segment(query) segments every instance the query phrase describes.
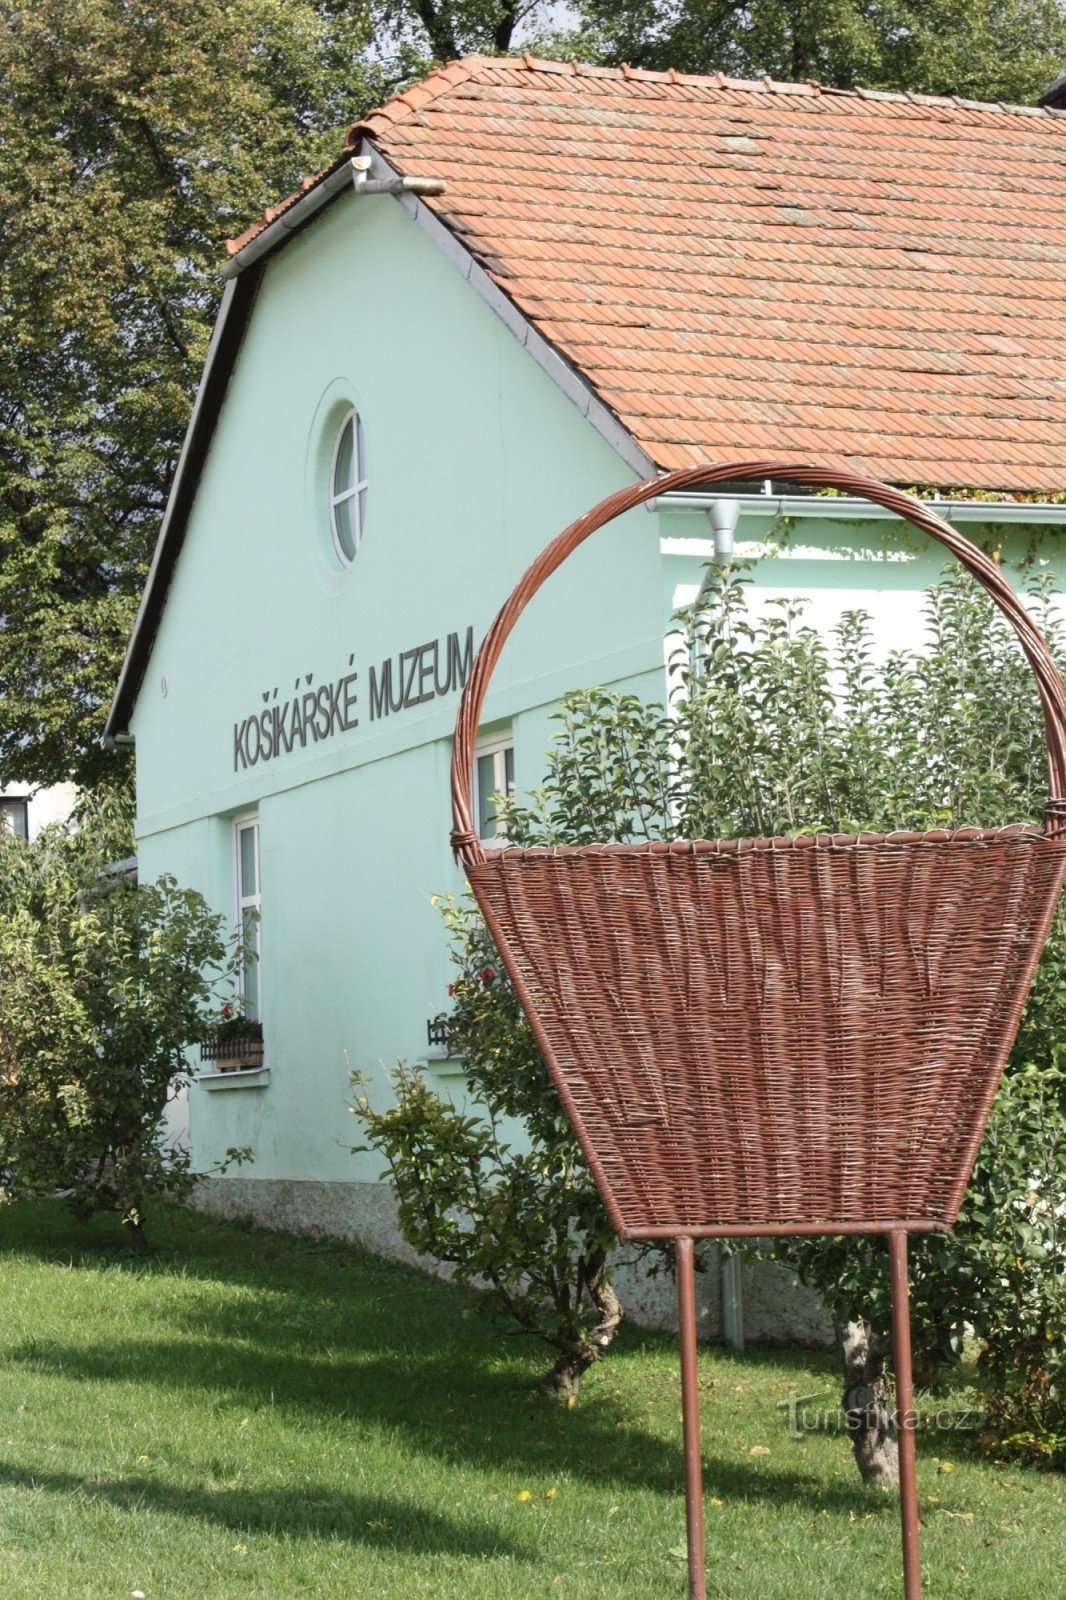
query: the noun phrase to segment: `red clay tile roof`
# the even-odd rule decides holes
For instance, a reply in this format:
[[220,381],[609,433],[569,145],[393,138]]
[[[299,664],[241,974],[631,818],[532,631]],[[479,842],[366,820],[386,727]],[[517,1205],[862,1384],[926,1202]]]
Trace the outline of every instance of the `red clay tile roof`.
[[731,454],[772,454],[857,469],[895,482],[1035,491],[1066,490],[1066,113],[910,97],[511,59],[469,58],[431,75],[352,129],[349,145],[367,136],[400,172],[446,179],[446,193],[430,204],[536,327],[575,365],[648,454],[665,469]]

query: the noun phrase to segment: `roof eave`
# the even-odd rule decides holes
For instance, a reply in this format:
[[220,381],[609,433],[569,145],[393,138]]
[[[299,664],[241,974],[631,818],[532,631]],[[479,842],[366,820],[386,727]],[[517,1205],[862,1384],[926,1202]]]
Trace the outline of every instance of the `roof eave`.
[[347,152],[292,204],[282,210],[260,229],[244,247],[236,251],[221,269],[221,277],[227,281],[233,279],[286,243],[292,235],[300,231],[330,202],[353,185],[353,170],[351,152]]
[[181,537],[210,443],[219,410],[248,321],[260,274],[255,271],[226,284],[172,483],[137,614],[101,740],[107,745],[118,735],[127,733],[133,710],[181,544]]

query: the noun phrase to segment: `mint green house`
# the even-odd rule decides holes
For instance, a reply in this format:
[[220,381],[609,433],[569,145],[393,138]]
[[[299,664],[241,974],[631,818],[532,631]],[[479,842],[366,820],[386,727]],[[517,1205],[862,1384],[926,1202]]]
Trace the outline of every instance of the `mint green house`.
[[[205,1203],[280,1224],[331,1229],[391,1248],[391,1206],[374,1157],[350,1155],[349,1068],[379,1081],[396,1060],[422,1061],[443,1086],[461,1095],[462,1069],[428,1045],[426,1021],[447,1007],[448,958],[431,895],[459,885],[448,847],[450,734],[474,648],[518,576],[551,535],[610,491],[663,469],[723,457],[846,465],[935,495],[968,532],[1001,540],[1006,562],[1033,542],[1050,559],[1066,509],[1066,402],[1047,327],[1066,329],[1066,227],[1046,203],[1050,174],[1066,171],[1066,117],[1035,112],[506,60],[466,60],[437,73],[353,130],[339,159],[232,246],[223,304],[108,731],[137,741],[139,870],[197,886],[234,927],[257,909],[259,954],[245,987],[264,1028],[264,1064],[225,1074],[206,1064],[179,1109],[198,1169],[212,1169],[229,1146],[252,1146],[254,1163],[204,1186]],[[920,593],[942,564],[865,505],[794,494],[781,473],[735,494],[652,502],[586,545],[529,609],[494,680],[477,768],[482,793],[537,782],[555,702],[569,688],[601,682],[664,698],[664,641],[675,605],[692,597],[716,548],[758,546],[785,513],[796,521],[789,548],[760,565],[757,594],[805,593],[822,623],[863,604],[893,640],[919,635]],[[1046,215],[1037,250],[1028,217]],[[496,831],[487,797],[479,824]]]

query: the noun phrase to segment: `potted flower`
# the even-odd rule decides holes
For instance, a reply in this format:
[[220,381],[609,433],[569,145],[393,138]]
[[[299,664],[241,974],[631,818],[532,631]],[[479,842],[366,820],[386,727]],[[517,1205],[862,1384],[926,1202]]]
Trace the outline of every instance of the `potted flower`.
[[262,1021],[249,1017],[233,1003],[227,1002],[222,1008],[212,1036],[201,1045],[201,1060],[216,1062],[218,1071],[225,1072],[256,1069],[262,1066],[264,1057]]

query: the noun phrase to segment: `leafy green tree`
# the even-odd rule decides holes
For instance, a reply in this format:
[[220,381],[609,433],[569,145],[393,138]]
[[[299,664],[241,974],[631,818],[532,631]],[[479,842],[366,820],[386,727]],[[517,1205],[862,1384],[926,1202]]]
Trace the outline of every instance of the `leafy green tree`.
[[[1011,633],[972,581],[955,571],[928,596],[926,649],[877,655],[868,616],[850,613],[829,642],[805,624],[802,600],[774,601],[752,615],[746,570],[711,571],[703,601],[679,635],[672,710],[598,688],[571,695],[562,704],[544,782],[524,803],[504,805],[509,835],[518,844],[583,844],[591,841],[766,836],[815,829],[842,832],[1038,820],[1046,793],[1044,741],[1035,684]],[[410,1244],[487,1283],[486,1303],[555,1343],[591,1259],[597,1284],[610,1284],[605,1219],[527,1026],[479,915],[467,906],[447,913],[458,969],[454,1043],[468,1060],[470,1110],[461,1112],[437,1098],[416,1074],[399,1074],[395,1109],[362,1113],[370,1145],[385,1152],[401,1202],[401,1225]],[[1066,924],[1061,917],[1044,954],[999,1102],[955,1233],[912,1241],[914,1347],[920,1379],[931,1383],[957,1359],[967,1325],[981,1340],[980,1374],[996,1439],[1056,1460],[1066,1431],[1065,1257],[1061,1197],[1066,1188],[1066,982],[1063,965]],[[874,1481],[890,1482],[896,1469],[886,1378],[891,1327],[887,1252],[882,1240],[783,1240],[775,1252],[821,1292],[839,1328],[859,1470]],[[1036,575],[1029,583],[1029,604],[1060,657],[1066,644],[1048,578]],[[501,1120],[514,1117],[531,1129],[529,1147],[499,1134]]]
[[462,1054],[473,1108],[470,1114],[435,1095],[419,1074],[400,1067],[393,1075],[396,1105],[377,1111],[366,1098],[364,1081],[356,1077],[357,1098],[354,1107],[369,1146],[384,1155],[398,1200],[400,1232],[413,1249],[450,1266],[457,1281],[475,1290],[486,1313],[508,1319],[558,1352],[544,1385],[550,1394],[576,1396],[584,1372],[607,1353],[623,1314],[608,1269],[615,1237],[530,1030],[477,910],[448,898],[440,902],[456,967],[450,1028],[451,1048]]
[[811,78],[839,88],[862,87],[1031,104],[1063,68],[1066,57],[1066,13],[1060,0],[749,0],[591,0],[579,8],[582,25],[565,37],[542,41],[555,52],[659,69],[755,77],[768,73],[778,79],[801,82]]
[[82,1220],[101,1210],[119,1213],[136,1248],[145,1248],[144,1215],[151,1198],[184,1198],[191,1185],[188,1152],[168,1139],[163,1124],[168,1103],[185,1078],[184,1047],[206,1037],[212,1028],[213,983],[234,965],[220,926],[201,896],[167,877],[139,886],[107,870],[117,823],[104,812],[97,830],[87,816],[80,831],[48,830],[32,845],[0,835],[0,1166],[5,1169],[7,1197],[65,1191],[69,1205]]
[[181,442],[219,297],[224,241],[340,149],[342,125],[382,97],[383,69],[366,58],[369,24],[364,5],[319,0],[192,0],[116,4],[111,0],[28,0],[9,10],[0,28],[0,687],[0,768],[8,779],[111,781],[115,762],[97,748],[103,711],[112,694]]
[[424,71],[434,62],[444,62],[474,53],[504,55],[518,43],[519,34],[534,29],[539,18],[551,15],[550,0],[381,0],[376,10],[388,44],[410,71]]

